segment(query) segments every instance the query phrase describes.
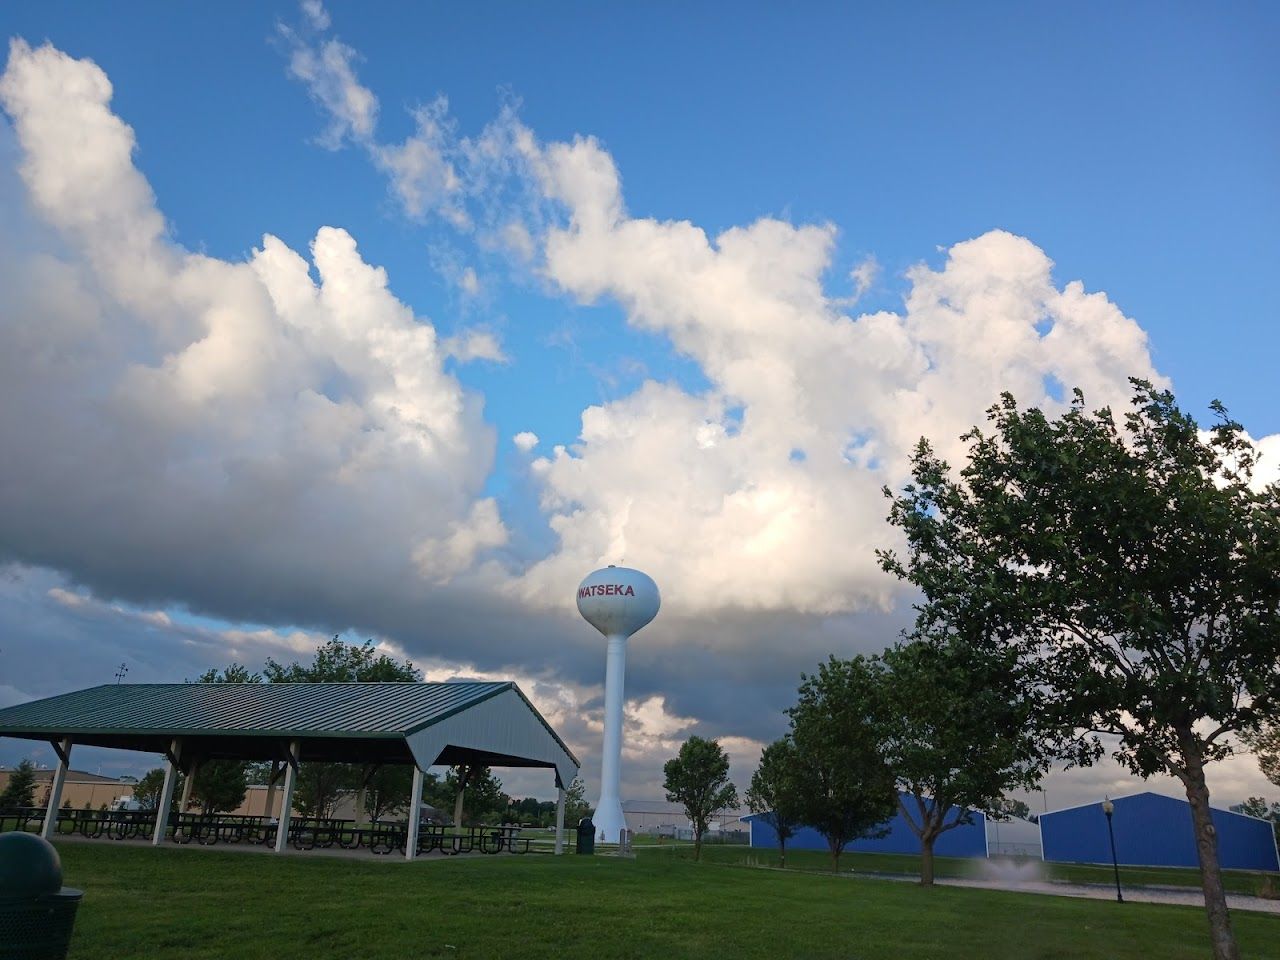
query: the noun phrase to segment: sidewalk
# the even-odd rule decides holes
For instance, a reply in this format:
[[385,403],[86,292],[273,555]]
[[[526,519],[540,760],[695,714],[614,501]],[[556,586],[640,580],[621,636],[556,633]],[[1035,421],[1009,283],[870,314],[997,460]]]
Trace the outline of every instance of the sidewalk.
[[[941,885],[1103,900],[1115,900],[1115,887],[1104,885],[1078,884],[1038,880],[1014,881],[949,878],[937,878],[935,882]],[[1204,907],[1203,892],[1194,888],[1178,889],[1163,887],[1134,887],[1122,890],[1125,902],[1162,903]],[[1280,901],[1239,894],[1227,894],[1229,909],[1254,911],[1280,915]]]

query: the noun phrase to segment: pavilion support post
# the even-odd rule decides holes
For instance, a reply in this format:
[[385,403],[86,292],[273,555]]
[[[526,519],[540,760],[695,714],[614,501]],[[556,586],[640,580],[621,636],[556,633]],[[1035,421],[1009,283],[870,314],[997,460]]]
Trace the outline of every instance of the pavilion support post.
[[281,812],[278,822],[276,839],[274,848],[276,853],[283,853],[287,846],[293,795],[295,788],[300,751],[300,741],[294,739],[289,746],[289,757],[285,772]]
[[152,838],[152,846],[158,846],[164,841],[168,823],[170,807],[175,789],[181,746],[181,741],[175,737],[168,752],[161,795],[158,800],[155,825]]
[[41,835],[45,840],[51,840],[57,831],[57,822],[62,793],[68,771],[72,742],[71,738],[67,737],[54,744],[59,760],[52,779]]
[[566,802],[566,791],[563,786],[558,786],[555,826],[555,837],[554,852],[557,856],[563,854],[564,844],[564,826]]
[[267,788],[265,803],[265,807],[263,815],[268,818],[275,817],[274,807],[275,803],[276,785],[281,773],[279,761],[272,761],[270,773]]
[[200,766],[199,762],[195,761],[191,765],[183,784],[178,810],[179,813],[185,813],[190,806],[193,790]]
[[461,829],[463,817],[465,793],[468,778],[472,768],[465,765],[458,765],[457,770],[458,792],[455,799],[454,820],[455,832]]
[[413,769],[405,852],[406,859],[411,861],[416,857],[419,833],[424,776],[422,769],[415,763]]
[[356,794],[353,818],[358,826],[361,821],[365,810],[367,790],[370,779],[376,767],[367,765],[362,768],[361,782]]

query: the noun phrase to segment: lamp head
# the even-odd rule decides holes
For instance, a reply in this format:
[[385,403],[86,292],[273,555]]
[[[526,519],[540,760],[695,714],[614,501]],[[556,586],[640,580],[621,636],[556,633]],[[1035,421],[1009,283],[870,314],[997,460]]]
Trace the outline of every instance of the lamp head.
[[1114,803],[1109,798],[1105,798],[1102,804],[1102,808],[1105,815],[1109,818],[1113,815],[1114,809]]

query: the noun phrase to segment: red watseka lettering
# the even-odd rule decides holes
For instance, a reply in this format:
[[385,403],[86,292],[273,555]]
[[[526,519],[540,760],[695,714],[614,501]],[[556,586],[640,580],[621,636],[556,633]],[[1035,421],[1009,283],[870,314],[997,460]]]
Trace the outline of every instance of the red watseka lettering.
[[630,585],[614,584],[598,584],[581,587],[578,593],[579,598],[598,596],[635,596],[634,588]]

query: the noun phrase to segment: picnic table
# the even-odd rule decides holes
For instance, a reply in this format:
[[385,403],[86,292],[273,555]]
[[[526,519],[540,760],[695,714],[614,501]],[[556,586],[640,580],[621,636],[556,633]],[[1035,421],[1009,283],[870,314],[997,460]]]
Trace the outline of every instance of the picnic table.
[[438,849],[443,855],[455,855],[476,852],[493,855],[504,851],[522,854],[528,852],[530,840],[519,836],[521,829],[518,825],[475,825],[463,828],[452,828],[436,824],[426,824],[419,827],[418,852],[423,854]]
[[[288,843],[298,850],[338,847],[348,850],[367,849],[376,856],[405,851],[408,838],[407,822],[381,822],[362,827],[352,819],[290,817]],[[418,855],[438,851],[446,857],[477,852],[489,855],[503,853],[528,854],[531,842],[518,824],[480,825],[453,827],[432,823],[420,824],[417,841]],[[169,819],[170,839],[175,844],[274,844],[279,824],[271,817],[185,812],[172,814]],[[56,830],[63,835],[77,834],[89,839],[108,837],[116,840],[150,839],[154,833],[156,813],[148,810],[117,810],[65,809],[59,810]],[[10,808],[2,812],[20,831],[43,822],[45,808]]]
[[182,813],[172,816],[173,830],[171,840],[179,845],[195,841],[207,846],[222,842],[230,844],[244,842],[267,845],[275,839],[275,823],[268,818],[257,816],[242,816],[221,814]]

